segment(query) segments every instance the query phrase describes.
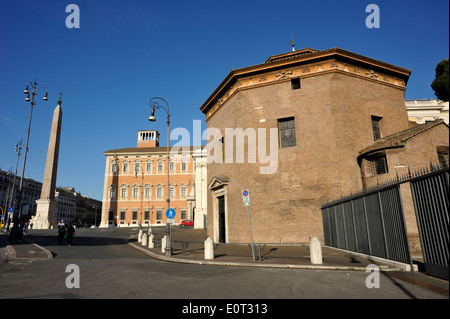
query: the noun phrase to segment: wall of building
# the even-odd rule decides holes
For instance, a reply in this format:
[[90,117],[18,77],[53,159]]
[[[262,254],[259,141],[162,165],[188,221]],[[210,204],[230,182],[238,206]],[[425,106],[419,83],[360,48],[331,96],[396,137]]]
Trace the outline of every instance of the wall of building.
[[372,176],[366,176],[365,179],[367,188],[369,188],[396,178],[398,173],[400,177],[408,173],[408,168],[412,171],[428,168],[432,162],[433,166],[439,164],[438,153],[438,147],[447,147],[448,152],[449,138],[449,128],[444,124],[440,124],[407,140],[405,145],[402,147],[384,150],[387,159],[388,169],[388,173]]
[[[101,228],[116,225],[120,227],[143,224],[152,225],[166,224],[167,196],[167,159],[164,152],[151,154],[143,150],[136,149],[134,154],[126,155],[122,154],[116,155],[107,155],[106,161],[104,190]],[[170,198],[170,207],[176,210],[175,223],[180,223],[183,210],[186,215],[183,219],[193,219],[187,200],[194,186],[194,166],[191,153],[172,158],[175,165],[174,170],[170,172],[170,184],[175,190],[175,196]],[[135,162],[140,162],[142,170],[135,171]],[[117,173],[113,173],[112,164],[117,162],[118,168]],[[111,198],[111,188],[116,188],[116,198]],[[158,162],[163,163],[163,171],[158,171]],[[124,172],[124,162],[128,162],[128,172]],[[162,188],[162,194],[158,197],[157,188]],[[182,170],[182,162],[186,162],[186,169]],[[151,170],[147,170],[147,163],[151,164]],[[185,195],[181,194],[183,187],[186,191]],[[114,220],[109,220],[111,211]],[[126,189],[126,194],[122,193],[122,189]],[[137,193],[133,194],[133,189],[137,189]],[[148,219],[144,213],[148,211]]]
[[[242,203],[241,190],[249,188],[252,202],[250,208],[254,242],[307,242],[310,236],[322,237],[322,224],[320,207],[323,203],[349,193],[361,190],[362,186],[360,170],[356,159],[359,150],[373,143],[371,115],[383,117],[382,134],[387,135],[409,127],[404,103],[404,90],[390,86],[340,73],[330,73],[301,79],[301,89],[292,90],[290,78],[280,83],[263,86],[237,92],[207,122],[208,128],[218,128],[224,136],[226,128],[266,128],[268,134],[270,128],[278,128],[278,119],[295,117],[296,147],[278,148],[278,168],[274,174],[260,174],[259,168],[268,164],[249,164],[245,153],[246,163],[208,163],[208,181],[215,176],[225,176],[229,181],[226,192],[226,222],[227,242],[250,242],[250,237],[246,211]],[[217,205],[212,191],[208,194],[208,235],[214,238],[217,221],[214,209]],[[249,146],[246,140],[245,149]],[[267,153],[269,148],[267,139]]]

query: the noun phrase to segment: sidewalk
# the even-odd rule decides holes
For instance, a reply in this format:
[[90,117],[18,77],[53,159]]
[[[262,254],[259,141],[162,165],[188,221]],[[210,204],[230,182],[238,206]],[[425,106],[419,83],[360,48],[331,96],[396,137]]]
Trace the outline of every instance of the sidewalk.
[[5,232],[1,232],[0,235],[0,262],[17,259],[52,259],[53,257],[49,250],[45,249],[38,245],[33,243],[27,239],[26,235],[23,235],[21,241],[15,240],[9,240]]
[[[235,244],[217,245],[214,251],[214,260],[204,260],[204,241],[207,239],[206,230],[201,230],[189,228],[172,227],[172,256],[168,257],[163,254],[160,247],[156,248],[148,248],[148,245],[144,246],[138,240],[138,229],[129,243],[133,247],[157,259],[175,262],[195,263],[219,265],[232,265],[261,267],[320,269],[360,270],[365,271],[367,266],[371,264],[375,264],[379,266],[381,270],[390,271],[402,271],[405,267],[409,269],[410,265],[402,265],[383,260],[375,259],[345,251],[323,246],[322,248],[323,264],[317,265],[310,264],[310,255],[309,244],[269,244],[260,246],[255,242],[255,261],[253,261],[252,252],[250,245]],[[165,229],[158,228],[152,232],[157,240],[161,239],[165,234]],[[182,242],[188,243],[183,252]]]
[[[322,245],[323,264],[313,265],[310,262],[309,244],[287,245],[267,245],[261,248],[260,255],[257,246],[255,251],[256,261],[253,261],[252,252],[250,246],[242,245],[217,245],[214,251],[214,260],[204,260],[204,241],[207,237],[206,230],[185,229],[173,226],[172,235],[172,256],[169,257],[162,253],[161,248],[149,248],[138,241],[139,230],[136,228],[136,233],[129,241],[129,245],[141,252],[151,257],[162,261],[208,265],[275,268],[298,269],[334,270],[349,271],[366,271],[366,267],[371,264],[375,264],[390,277],[396,278],[438,293],[449,296],[449,282],[418,272],[415,264],[415,271],[404,271],[406,267],[410,269],[409,265],[400,265],[386,260],[376,259],[358,254]],[[160,228],[152,231],[156,239],[160,239],[165,235],[165,231]],[[183,250],[182,242],[190,242]]]

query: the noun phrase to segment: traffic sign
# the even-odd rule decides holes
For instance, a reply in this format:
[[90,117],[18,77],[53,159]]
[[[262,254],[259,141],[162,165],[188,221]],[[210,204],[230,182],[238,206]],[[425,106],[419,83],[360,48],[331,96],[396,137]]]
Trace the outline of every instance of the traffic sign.
[[167,219],[167,223],[170,224],[174,224],[175,223],[175,219]]
[[173,219],[175,217],[176,213],[176,212],[173,208],[169,208],[168,210],[167,208],[166,215],[168,219]]
[[14,212],[14,208],[12,207],[11,206],[8,210],[9,213],[13,213]]
[[249,190],[247,189],[243,190],[242,193],[243,203],[244,207],[249,206],[250,206],[251,202],[250,201],[250,197]]

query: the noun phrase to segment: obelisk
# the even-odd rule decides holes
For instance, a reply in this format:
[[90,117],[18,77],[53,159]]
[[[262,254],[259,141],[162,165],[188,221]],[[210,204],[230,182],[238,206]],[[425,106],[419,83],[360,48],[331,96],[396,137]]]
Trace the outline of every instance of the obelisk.
[[56,226],[57,224],[55,213],[56,213],[57,203],[55,199],[55,191],[57,172],[59,150],[61,127],[62,115],[61,102],[61,96],[54,111],[49,142],[46,163],[40,199],[36,200],[37,206],[36,216],[33,219],[33,229],[48,229]]

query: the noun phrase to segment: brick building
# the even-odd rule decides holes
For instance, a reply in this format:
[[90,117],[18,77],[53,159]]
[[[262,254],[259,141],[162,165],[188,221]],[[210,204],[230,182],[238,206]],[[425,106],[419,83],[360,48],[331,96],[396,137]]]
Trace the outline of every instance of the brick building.
[[[200,108],[206,116],[207,127],[211,132],[208,141],[208,234],[217,242],[250,242],[249,227],[241,193],[243,189],[249,189],[251,198],[250,212],[254,242],[278,243],[283,242],[306,242],[312,235],[323,239],[321,204],[362,189],[369,179],[375,180],[374,173],[365,179],[365,161],[373,161],[374,153],[366,152],[376,141],[410,129],[404,98],[404,94],[411,71],[403,68],[337,48],[321,51],[306,48],[284,54],[272,56],[261,64],[232,70]],[[439,150],[448,150],[448,126],[436,125],[410,138],[405,147],[387,148],[385,152],[390,173],[394,173],[397,165],[428,165],[430,158],[437,160]],[[414,155],[416,150],[431,139],[431,146]],[[266,155],[276,153],[275,160],[269,162]]]
[[[170,195],[170,207],[176,210],[175,223],[180,223],[182,219],[199,220],[197,227],[202,228],[203,216],[198,216],[206,211],[206,207],[201,207],[195,196],[196,178],[202,179],[201,172],[206,173],[206,169],[196,172],[196,160],[202,160],[200,147],[182,147],[177,150],[170,148],[170,161],[167,163],[167,147],[159,147],[159,135],[157,131],[150,130],[148,131],[138,131],[138,138],[137,147],[111,150],[105,152],[106,158],[105,176],[103,198],[101,227],[110,227],[114,226],[123,227],[142,225],[166,225],[167,191]],[[170,184],[167,186],[167,169],[170,169]]]

